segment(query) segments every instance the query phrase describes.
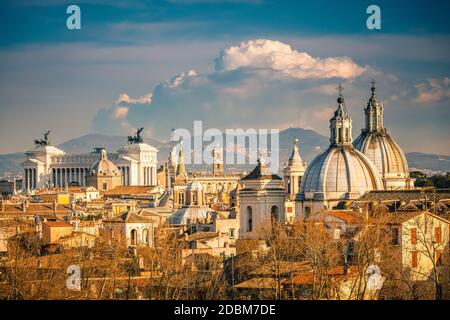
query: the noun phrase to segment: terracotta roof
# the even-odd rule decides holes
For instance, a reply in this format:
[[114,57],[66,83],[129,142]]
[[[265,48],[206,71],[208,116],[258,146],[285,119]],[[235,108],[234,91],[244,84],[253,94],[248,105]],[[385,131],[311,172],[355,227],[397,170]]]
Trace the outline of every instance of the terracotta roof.
[[417,200],[423,201],[427,198],[427,201],[439,201],[443,200],[450,199],[450,191],[446,190],[427,190],[420,189],[418,190],[390,190],[384,191],[380,190],[367,192],[354,202],[362,202],[381,201],[390,202],[394,201],[407,202]]
[[[279,270],[279,274],[296,273],[312,269],[309,263],[305,261],[297,262],[299,261],[281,261],[278,266]],[[276,275],[275,265],[271,264],[266,264],[256,269],[251,272],[252,275]]]
[[234,288],[243,289],[275,289],[277,286],[277,280],[273,278],[267,277],[262,277],[260,278],[253,278],[242,282],[234,286]]
[[[23,204],[17,203],[15,204],[6,204],[4,211],[0,212],[0,214],[5,213],[54,213],[54,203],[30,203],[26,205],[25,212],[23,212]],[[57,213],[66,212],[70,212],[72,211],[69,205],[57,204]]]
[[108,191],[105,191],[103,194],[107,196],[118,195],[128,195],[147,194],[152,193],[152,191],[158,186],[118,186]]
[[[309,285],[313,283],[314,279],[314,274],[311,270],[307,272],[305,272],[295,275],[292,279],[286,279],[282,281],[285,284],[303,285]],[[336,266],[328,272],[328,276],[336,280],[339,280],[355,274],[359,271],[357,266],[349,266],[347,273],[344,272],[344,266]]]
[[122,213],[118,216],[109,219],[105,219],[104,222],[119,222],[138,223],[152,223],[155,221],[153,220],[145,217],[137,213],[130,211]]
[[42,224],[49,226],[50,227],[73,227],[70,223],[63,221],[47,221]]
[[209,232],[199,231],[201,232],[197,232],[188,236],[187,239],[189,241],[196,241],[209,239],[214,238],[218,236],[218,232]]
[[351,223],[361,222],[363,218],[363,217],[355,213],[347,211],[335,211],[331,210],[329,211],[323,211],[322,213],[333,216],[344,221],[344,222]]

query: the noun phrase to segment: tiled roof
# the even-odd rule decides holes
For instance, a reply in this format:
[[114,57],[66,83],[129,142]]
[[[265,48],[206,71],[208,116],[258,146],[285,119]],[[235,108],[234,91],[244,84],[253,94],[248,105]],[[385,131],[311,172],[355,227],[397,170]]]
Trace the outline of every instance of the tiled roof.
[[[306,285],[313,284],[314,278],[314,274],[311,270],[307,272],[304,272],[296,275],[291,279],[282,280],[286,284],[302,285]],[[336,280],[339,280],[354,274],[358,273],[358,266],[349,266],[346,274],[343,266],[336,266],[328,272],[328,276]]]
[[199,231],[201,232],[197,232],[188,236],[187,240],[190,241],[196,241],[210,239],[218,236],[218,233],[216,232],[209,232]]
[[116,217],[109,219],[105,219],[104,222],[119,222],[138,223],[151,223],[155,221],[151,220],[153,219],[147,218],[141,215],[131,211],[129,211],[123,213]]
[[253,278],[242,282],[234,286],[234,288],[243,289],[275,289],[277,286],[277,280],[274,278],[266,277],[262,277],[260,278]]
[[417,200],[423,201],[427,198],[427,201],[437,201],[446,200],[450,199],[450,191],[446,190],[436,190],[434,193],[434,190],[390,190],[386,191],[371,191],[364,194],[358,199],[354,202],[362,202],[383,201],[387,202],[394,201],[407,202]]
[[357,214],[351,212],[345,211],[337,211],[332,210],[328,211],[323,211],[324,214],[330,215],[342,220],[347,223],[352,223],[361,222],[363,218],[363,217]]
[[42,224],[49,226],[50,227],[73,227],[70,223],[63,221],[47,221]]
[[108,191],[104,192],[104,195],[108,196],[117,195],[128,195],[147,194],[152,193],[152,191],[157,187],[155,186],[118,186]]
[[[50,203],[30,203],[26,205],[25,212],[23,212],[23,204],[19,204],[6,204],[4,211],[0,212],[0,215],[4,213],[8,214],[9,213],[54,213],[54,204]],[[69,205],[57,204],[57,213],[68,212],[72,211]]]
[[[281,261],[278,267],[279,269],[278,274],[286,274],[300,272],[312,269],[309,263],[305,261],[297,262],[299,261]],[[251,272],[252,275],[270,275],[272,276],[276,274],[275,266],[272,264],[266,264],[256,269]]]

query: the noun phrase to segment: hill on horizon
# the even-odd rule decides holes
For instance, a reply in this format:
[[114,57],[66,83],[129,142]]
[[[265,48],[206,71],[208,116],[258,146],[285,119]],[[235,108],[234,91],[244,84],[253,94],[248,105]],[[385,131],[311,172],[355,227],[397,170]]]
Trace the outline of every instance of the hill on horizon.
[[[300,155],[309,164],[316,155],[328,148],[329,144],[328,138],[310,129],[296,128],[289,128],[284,130],[280,131],[279,141],[280,153],[280,170],[288,159],[292,150],[292,143],[295,138],[300,139]],[[112,136],[96,133],[92,133],[71,139],[56,146],[68,153],[74,154],[91,152],[97,147],[106,147],[109,152],[115,152],[121,147],[127,144],[127,139],[123,136]],[[423,170],[429,172],[439,172],[444,173],[450,171],[450,156],[443,155],[429,154],[418,152],[408,152],[406,155],[410,169]],[[20,163],[26,159],[24,153],[0,154],[0,177],[4,177],[8,178],[19,175],[23,172]],[[170,149],[170,142],[163,142],[159,140],[150,138],[144,138],[144,142],[154,146],[159,149],[158,158],[160,163],[169,157]],[[201,169],[210,169],[203,165]]]

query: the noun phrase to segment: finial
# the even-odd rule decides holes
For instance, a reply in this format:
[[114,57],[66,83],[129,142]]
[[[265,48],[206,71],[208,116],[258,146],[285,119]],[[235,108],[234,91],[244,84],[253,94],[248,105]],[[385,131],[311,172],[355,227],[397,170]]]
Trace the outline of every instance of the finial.
[[344,88],[341,83],[339,83],[337,88],[339,95],[342,95],[342,93],[344,89]]
[[373,78],[371,81],[372,88],[371,86],[371,90],[373,94],[375,91],[375,86],[376,82]]
[[294,140],[294,145],[298,145],[299,143],[299,139],[296,137]]
[[344,88],[340,82],[337,88],[339,95],[338,99],[337,100],[338,103],[341,104],[344,102],[343,94],[342,93],[344,89]]

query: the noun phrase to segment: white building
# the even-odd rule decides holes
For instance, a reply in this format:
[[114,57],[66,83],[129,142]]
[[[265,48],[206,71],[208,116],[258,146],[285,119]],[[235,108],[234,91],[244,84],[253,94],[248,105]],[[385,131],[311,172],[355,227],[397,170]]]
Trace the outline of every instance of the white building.
[[283,187],[282,178],[270,171],[265,164],[263,159],[258,159],[258,165],[248,175],[241,179],[243,186],[238,195],[239,198],[240,218],[239,239],[248,240],[256,240],[260,238],[263,227],[269,225],[274,221],[284,223],[285,219],[285,191]]
[[[63,187],[72,184],[86,185],[85,178],[94,162],[98,161],[101,149],[97,149],[95,152],[87,154],[67,154],[62,150],[56,147],[48,145],[39,145],[32,150],[26,152],[27,160],[22,163],[24,170],[24,191],[32,191],[45,186],[58,186]],[[115,163],[122,175],[122,185],[157,185],[157,149],[145,143],[131,143],[121,148],[115,153],[108,154],[108,158]]]

